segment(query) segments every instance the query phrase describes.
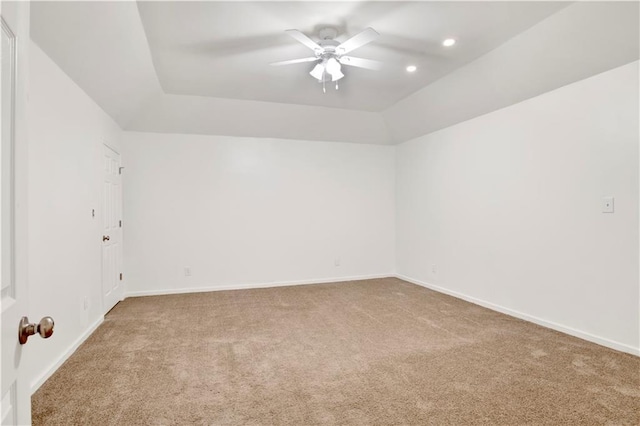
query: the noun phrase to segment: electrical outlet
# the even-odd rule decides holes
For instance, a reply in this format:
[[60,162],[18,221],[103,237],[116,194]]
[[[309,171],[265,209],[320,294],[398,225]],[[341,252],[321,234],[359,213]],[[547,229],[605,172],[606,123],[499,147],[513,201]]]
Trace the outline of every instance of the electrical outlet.
[[336,257],[334,261],[335,266],[338,267],[341,265],[341,261],[340,257]]
[[438,273],[437,272],[437,269],[435,264],[432,264],[431,268],[431,272],[434,274]]
[[88,297],[84,297],[83,302],[83,310],[86,311],[89,309],[89,301]]
[[185,268],[184,266],[184,274],[186,277],[190,277],[192,274],[191,267],[186,266]]

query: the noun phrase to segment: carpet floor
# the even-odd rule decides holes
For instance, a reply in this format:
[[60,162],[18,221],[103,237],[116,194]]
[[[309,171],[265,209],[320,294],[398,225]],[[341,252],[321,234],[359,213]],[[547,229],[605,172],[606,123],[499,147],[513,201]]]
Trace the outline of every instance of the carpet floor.
[[640,425],[640,358],[593,344],[393,278],[342,283],[134,298],[119,303],[106,317],[104,322],[32,397],[33,425],[305,425],[328,424],[371,425],[463,425],[467,424],[540,425],[577,424]]

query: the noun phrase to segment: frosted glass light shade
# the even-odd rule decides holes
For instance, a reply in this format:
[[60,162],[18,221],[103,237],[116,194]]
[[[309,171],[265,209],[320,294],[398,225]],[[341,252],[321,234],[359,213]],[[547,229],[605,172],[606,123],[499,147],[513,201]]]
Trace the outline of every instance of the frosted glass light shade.
[[323,63],[318,63],[313,69],[310,73],[310,75],[317,79],[317,80],[322,81],[325,70]]

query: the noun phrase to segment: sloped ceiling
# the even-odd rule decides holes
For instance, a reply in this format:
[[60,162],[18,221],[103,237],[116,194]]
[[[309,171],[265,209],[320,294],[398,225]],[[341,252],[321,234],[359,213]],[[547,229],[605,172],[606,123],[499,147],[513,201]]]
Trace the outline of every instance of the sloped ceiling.
[[[32,2],[32,39],[125,130],[228,135],[384,144],[397,143],[466,120],[589,76],[638,59],[638,3],[478,2],[149,2],[46,2]],[[283,29],[298,28],[312,36],[323,25],[332,25],[339,30],[340,41],[371,25],[381,33],[379,40],[355,52],[360,56],[383,61],[387,65],[380,72],[349,69],[339,91],[329,91],[325,96],[308,73],[308,64],[269,68],[268,62],[307,56],[308,50],[283,34]],[[451,49],[442,48],[440,40],[453,35],[460,42]],[[403,68],[410,63],[419,66],[418,72],[408,75]]]
[[633,61],[638,60],[640,53],[639,10],[637,2],[580,2],[560,11],[480,58],[414,93],[383,112],[384,119],[389,125],[390,137],[396,142],[408,140],[496,110]]
[[135,2],[67,2],[43,1],[31,3],[31,37],[54,62],[64,71],[123,128],[149,100],[163,94],[154,68],[145,34]]

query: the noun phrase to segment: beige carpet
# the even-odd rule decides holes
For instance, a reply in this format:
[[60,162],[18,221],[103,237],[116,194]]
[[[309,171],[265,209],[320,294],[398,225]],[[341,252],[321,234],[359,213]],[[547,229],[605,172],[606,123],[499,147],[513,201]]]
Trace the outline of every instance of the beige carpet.
[[330,424],[378,425],[423,424],[445,425],[484,424],[524,425],[593,424],[640,424],[640,359],[506,316],[396,279],[381,279],[356,282],[126,299],[107,316],[105,322],[33,396],[33,421],[35,425],[181,425],[200,424],[301,425]]

